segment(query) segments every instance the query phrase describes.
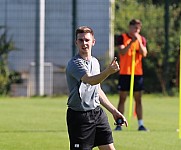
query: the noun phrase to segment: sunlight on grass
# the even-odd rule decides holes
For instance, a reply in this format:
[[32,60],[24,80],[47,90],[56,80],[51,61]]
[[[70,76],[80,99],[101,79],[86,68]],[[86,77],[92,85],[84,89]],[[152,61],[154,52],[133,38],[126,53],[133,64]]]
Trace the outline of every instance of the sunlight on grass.
[[[66,123],[66,109],[67,95],[62,97],[50,98],[49,97],[43,98],[0,98],[0,144],[0,150],[61,150],[69,150],[69,144]],[[178,127],[178,97],[165,97],[158,95],[143,95],[144,117],[144,122],[147,128],[149,128],[151,132],[137,132],[137,119],[132,117],[130,124],[130,129],[123,127],[123,131],[119,132],[113,131],[114,143],[117,150],[146,150],[179,150],[181,146],[181,142],[176,131]],[[108,95],[110,100],[116,107],[118,102],[118,95]],[[112,129],[115,130],[114,121],[111,114],[106,110],[109,120]],[[128,117],[128,113],[129,97],[126,103],[126,109],[125,116]],[[98,148],[94,148],[94,150],[98,150]]]

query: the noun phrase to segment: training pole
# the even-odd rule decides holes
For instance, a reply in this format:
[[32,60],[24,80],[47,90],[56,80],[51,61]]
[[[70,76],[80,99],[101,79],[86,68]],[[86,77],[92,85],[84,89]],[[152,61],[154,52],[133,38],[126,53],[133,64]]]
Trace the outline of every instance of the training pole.
[[181,35],[180,38],[180,52],[179,56],[180,54],[179,63],[179,139],[181,139],[181,64],[180,66],[181,58]]
[[129,125],[132,117],[133,105],[133,94],[134,80],[135,65],[135,55],[136,53],[135,46],[133,50],[132,60],[131,75],[130,90],[130,95],[129,110]]

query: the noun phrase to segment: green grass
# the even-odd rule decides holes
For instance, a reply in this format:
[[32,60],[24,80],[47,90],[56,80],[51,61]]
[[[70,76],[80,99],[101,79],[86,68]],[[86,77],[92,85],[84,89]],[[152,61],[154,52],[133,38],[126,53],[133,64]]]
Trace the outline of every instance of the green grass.
[[[69,142],[68,138],[65,118],[67,97],[63,95],[62,97],[50,98],[6,98],[0,97],[0,150],[69,150]],[[178,97],[165,97],[158,95],[143,95],[144,117],[144,122],[147,128],[149,128],[151,132],[137,132],[137,122],[136,118],[132,118],[130,124],[130,128],[123,127],[123,131],[119,132],[113,131],[114,143],[117,150],[180,150],[181,144],[181,139],[178,138],[178,132],[175,131],[178,127],[178,123],[179,101]],[[118,102],[118,95],[109,96],[110,101],[116,106]],[[115,126],[113,125],[114,121],[111,114],[107,112],[112,130]],[[129,98],[127,99],[125,116],[128,117],[128,112]],[[95,147],[94,150],[98,150]]]

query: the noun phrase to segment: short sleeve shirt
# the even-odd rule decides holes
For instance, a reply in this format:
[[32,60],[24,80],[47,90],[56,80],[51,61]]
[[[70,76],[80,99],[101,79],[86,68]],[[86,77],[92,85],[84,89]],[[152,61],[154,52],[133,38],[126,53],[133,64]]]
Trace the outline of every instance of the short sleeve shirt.
[[80,55],[77,55],[71,59],[68,63],[67,67],[66,68],[66,74],[67,82],[70,94],[69,92],[69,96],[68,101],[67,103],[68,107],[76,111],[86,111],[94,109],[98,106],[100,105],[98,90],[99,92],[99,84],[95,85],[91,85],[87,83],[82,82],[81,79],[85,74],[94,75],[96,75],[100,73],[100,66],[98,60],[94,57],[91,58],[91,60],[87,61],[83,59]]

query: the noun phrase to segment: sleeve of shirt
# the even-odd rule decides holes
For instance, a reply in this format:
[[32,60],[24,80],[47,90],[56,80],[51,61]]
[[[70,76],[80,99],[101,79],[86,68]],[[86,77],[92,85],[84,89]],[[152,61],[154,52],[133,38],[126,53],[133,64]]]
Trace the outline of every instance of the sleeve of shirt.
[[81,79],[87,72],[88,71],[82,61],[72,61],[69,65],[69,69],[68,70],[70,75],[74,77],[77,81],[80,81]]
[[119,37],[118,35],[117,42],[118,45],[123,45],[124,44],[123,41],[123,36],[121,34]]
[[145,37],[142,36],[142,42],[143,46],[147,47],[146,46],[147,42]]

